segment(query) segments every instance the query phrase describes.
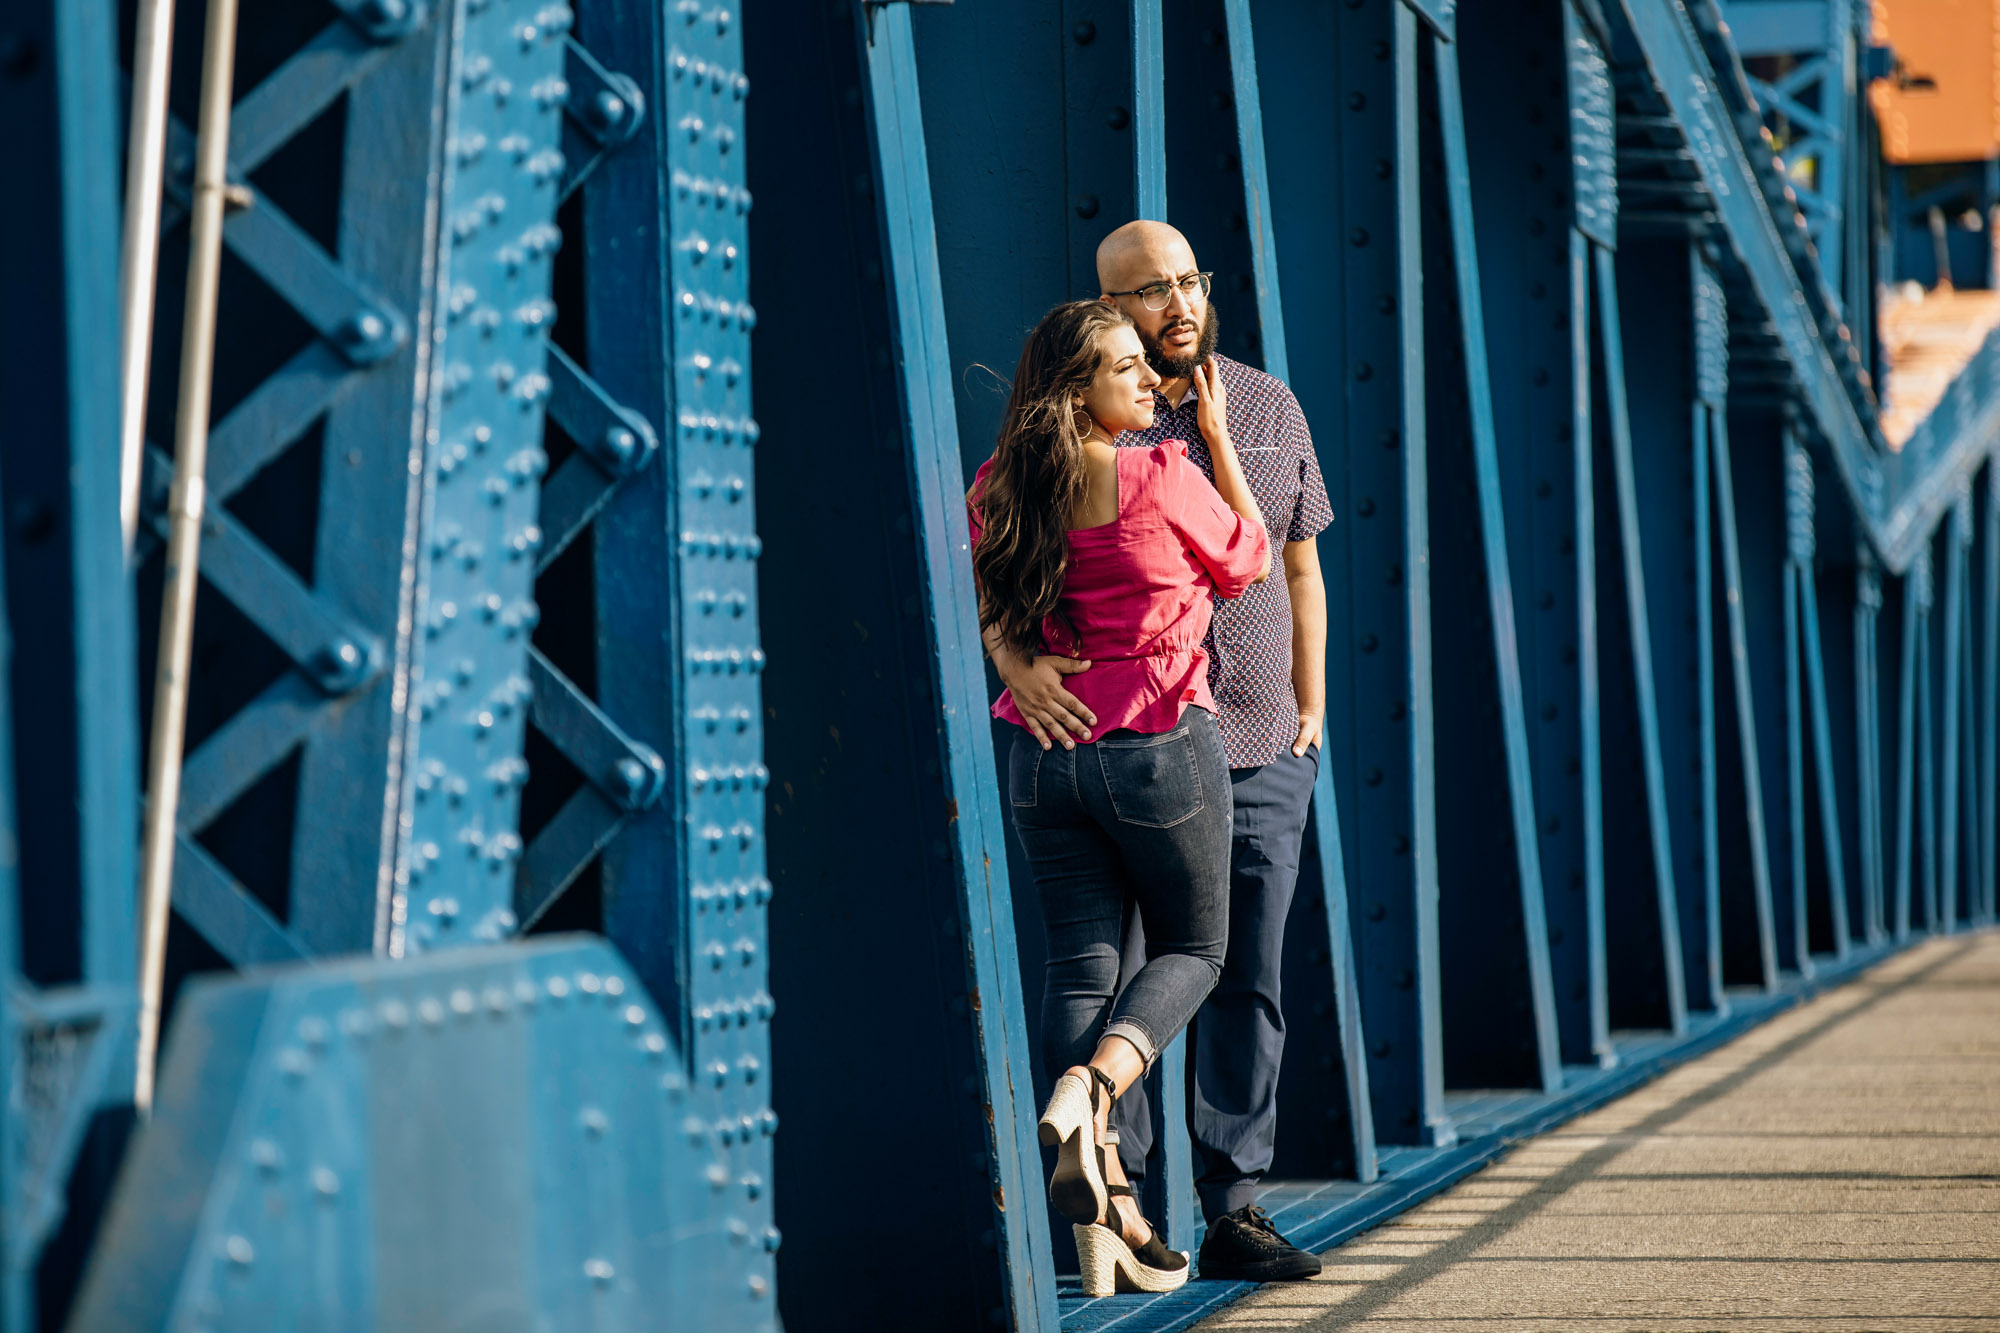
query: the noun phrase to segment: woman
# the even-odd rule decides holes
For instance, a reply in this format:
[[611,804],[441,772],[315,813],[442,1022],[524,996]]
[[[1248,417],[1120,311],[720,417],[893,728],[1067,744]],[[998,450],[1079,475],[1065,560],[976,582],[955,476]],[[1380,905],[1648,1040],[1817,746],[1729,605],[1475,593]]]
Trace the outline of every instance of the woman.
[[[1091,667],[1064,682],[1095,717],[1087,739],[1056,750],[1032,737],[1010,694],[1003,694],[993,713],[1022,727],[1009,754],[1009,802],[1041,896],[1048,948],[1040,1043],[1048,1069],[1063,1071],[1039,1125],[1042,1143],[1060,1145],[1050,1200],[1074,1225],[1085,1294],[1173,1290],[1187,1279],[1188,1255],[1166,1249],[1138,1210],[1106,1126],[1111,1106],[1185,1026],[1218,978],[1226,942],[1231,790],[1202,649],[1215,595],[1234,597],[1269,575],[1270,542],[1227,433],[1224,391],[1212,363],[1196,373],[1201,424],[1218,476],[1213,487],[1175,441],[1149,449],[1113,447],[1117,433],[1151,426],[1157,383],[1129,317],[1108,302],[1075,302],[1052,309],[1027,339],[994,456],[978,472],[968,498],[983,633],[990,652],[1085,658]],[[1126,903],[1138,903],[1150,960],[1116,992]]]

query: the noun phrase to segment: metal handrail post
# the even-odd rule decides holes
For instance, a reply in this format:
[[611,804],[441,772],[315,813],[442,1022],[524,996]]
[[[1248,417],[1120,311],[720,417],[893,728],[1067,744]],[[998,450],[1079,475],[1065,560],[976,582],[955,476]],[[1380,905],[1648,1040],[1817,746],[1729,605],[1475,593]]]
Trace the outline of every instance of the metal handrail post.
[[237,0],[208,0],[176,426],[176,457],[169,507],[170,526],[158,648],[142,861],[142,944],[135,1104],[142,1115],[151,1110],[188,698],[188,679],[203,510],[217,301],[225,200]]
[[124,548],[129,565],[135,550],[160,228],[173,21],[173,0],[140,0],[132,62],[133,77],[120,274],[121,324],[121,439],[120,514]]

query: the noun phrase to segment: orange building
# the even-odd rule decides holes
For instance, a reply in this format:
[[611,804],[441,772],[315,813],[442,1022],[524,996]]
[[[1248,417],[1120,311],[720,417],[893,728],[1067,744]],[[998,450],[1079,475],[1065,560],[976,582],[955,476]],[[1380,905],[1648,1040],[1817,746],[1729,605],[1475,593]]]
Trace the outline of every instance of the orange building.
[[1873,10],[1874,41],[1894,48],[1896,73],[1871,85],[1870,96],[1877,115],[1885,159],[1897,165],[1986,160],[2000,153],[2000,0],[1875,0]]

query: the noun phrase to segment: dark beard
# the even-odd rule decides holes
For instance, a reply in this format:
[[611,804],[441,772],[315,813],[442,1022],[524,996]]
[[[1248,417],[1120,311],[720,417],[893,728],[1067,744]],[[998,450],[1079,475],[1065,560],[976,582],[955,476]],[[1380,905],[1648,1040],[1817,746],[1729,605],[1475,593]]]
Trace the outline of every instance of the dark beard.
[[1150,366],[1166,380],[1191,379],[1196,368],[1211,357],[1215,350],[1219,336],[1219,321],[1215,307],[1211,304],[1207,309],[1196,347],[1192,355],[1184,357],[1168,356],[1160,339],[1141,333],[1140,338]]

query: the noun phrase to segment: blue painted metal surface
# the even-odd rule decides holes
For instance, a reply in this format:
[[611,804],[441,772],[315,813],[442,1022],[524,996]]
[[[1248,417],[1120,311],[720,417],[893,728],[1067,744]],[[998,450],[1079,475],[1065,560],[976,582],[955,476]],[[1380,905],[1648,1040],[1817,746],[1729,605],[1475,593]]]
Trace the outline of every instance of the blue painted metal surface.
[[1858,235],[1850,215],[1866,204],[1865,182],[1857,188],[1856,177],[1866,173],[1857,163],[1862,117],[1858,54],[1866,47],[1865,8],[1845,0],[1733,0],[1722,8],[1737,50],[1754,71],[1747,81],[1774,139],[1772,143],[1814,241],[1823,274],[1849,310],[1856,304],[1843,289],[1843,275],[1869,257],[1853,246]]
[[[1547,1093],[1559,1090],[1562,1078],[1541,869],[1540,840],[1527,735],[1527,710],[1522,675],[1487,353],[1487,336],[1473,212],[1473,197],[1457,47],[1439,38],[1431,47],[1458,325],[1465,369],[1464,423],[1442,415],[1435,419],[1469,431],[1476,496],[1476,526],[1483,554],[1486,614],[1472,623],[1491,633],[1491,678],[1473,683],[1439,677],[1448,697],[1466,698],[1488,687],[1496,692],[1504,778],[1511,817],[1512,887],[1519,900],[1518,929],[1521,935],[1527,999],[1526,1036],[1517,1038],[1517,1053],[1534,1063],[1536,1082]],[[1441,863],[1442,897],[1449,911],[1454,886],[1463,893],[1484,876],[1473,868],[1507,845],[1504,833],[1499,848],[1464,847],[1467,861],[1454,865],[1449,852]],[[1470,819],[1478,808],[1498,803],[1467,791],[1454,815]],[[1433,394],[1457,394],[1458,386],[1442,379],[1430,381]]]
[[[431,1327],[468,1308],[559,1324],[677,1318],[706,1329],[977,1327],[1175,1329],[1239,1293],[1209,1282],[1162,1301],[1074,1296],[1066,1228],[1050,1229],[1033,1138],[1040,909],[1007,844],[957,496],[988,448],[1021,334],[1054,300],[1093,293],[1096,242],[1128,217],[1171,217],[1217,275],[1226,350],[1289,379],[1305,407],[1338,520],[1319,540],[1330,614],[1328,731],[1286,964],[1287,1048],[1272,1206],[1295,1237],[1325,1245],[1444,1185],[1518,1134],[1622,1089],[1915,936],[1993,917],[2000,481],[1981,482],[2000,420],[2000,340],[1983,350],[1900,454],[1884,452],[1865,375],[1873,287],[1851,6],[1758,0],[1705,0],[1324,6],[1297,0],[1047,0],[1007,7],[834,0],[800,14],[700,0],[483,0],[256,11],[242,37],[213,464],[172,972],[282,963],[181,996],[162,1103],[100,1228],[124,1087],[138,740],[157,541],[147,532],[135,581],[120,564],[108,457],[117,83],[106,8],[32,3],[0,36],[0,110],[39,131],[15,168],[31,206],[0,216],[8,328],[0,333],[0,559],[13,655],[0,723],[0,846],[0,1050],[13,1088],[0,1181],[7,1329],[61,1319],[85,1251],[95,1266],[72,1327]],[[1177,1244],[1198,1240],[1178,1052],[1160,1080],[1154,1211]],[[903,1151],[930,1168],[896,1208],[880,1209],[884,1107]],[[170,242],[158,355],[175,355]],[[1774,163],[1766,116],[1809,129]],[[1766,56],[1811,50],[1820,63],[1785,76]],[[605,943],[516,937],[573,927]]]
[[488,1327],[642,1327],[667,1309],[690,1312],[690,1326],[719,1327],[690,1297],[711,1284],[708,1264],[760,1238],[733,1236],[724,1195],[735,1186],[731,1094],[680,1072],[681,1054],[623,961],[604,941],[560,938],[507,947],[458,950],[409,961],[362,957],[203,982],[183,995],[152,1119],[136,1137],[70,1327],[98,1330],[440,1329],[479,1319]]
[[[8,405],[0,435],[0,588],[4,588],[7,689],[0,711],[0,1073],[8,1090],[0,1127],[0,1325],[31,1328],[46,1297],[65,1297],[116,1160],[116,1106],[129,1099],[135,955],[136,774],[132,746],[136,718],[131,587],[125,572],[117,514],[117,107],[108,4],[19,5],[5,20],[7,55],[0,63],[0,110],[21,141],[8,171],[17,202],[0,211],[0,394]],[[64,1223],[73,1200],[84,1214]]]

